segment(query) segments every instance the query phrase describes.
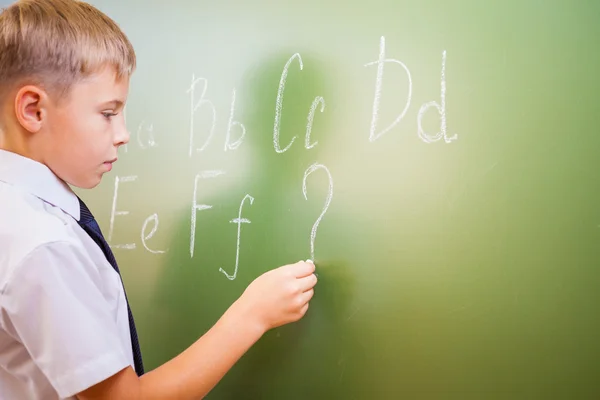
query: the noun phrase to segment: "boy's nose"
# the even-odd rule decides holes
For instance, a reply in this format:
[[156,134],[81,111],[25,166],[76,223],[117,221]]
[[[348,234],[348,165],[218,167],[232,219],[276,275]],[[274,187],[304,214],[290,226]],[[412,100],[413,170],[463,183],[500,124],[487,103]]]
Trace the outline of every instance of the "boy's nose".
[[129,131],[128,131],[123,117],[121,117],[120,120],[119,126],[117,129],[115,136],[115,144],[116,146],[120,146],[128,143],[129,141],[130,136]]

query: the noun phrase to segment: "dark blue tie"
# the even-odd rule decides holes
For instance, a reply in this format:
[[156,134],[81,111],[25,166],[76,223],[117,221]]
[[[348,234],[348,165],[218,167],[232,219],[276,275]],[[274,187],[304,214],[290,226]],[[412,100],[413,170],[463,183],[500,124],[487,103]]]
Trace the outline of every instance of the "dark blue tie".
[[[98,224],[90,211],[83,201],[79,198],[80,208],[80,219],[79,224],[99,246],[102,250],[109,262],[120,276],[120,272],[114,255],[104,237]],[[141,353],[133,315],[127,300],[127,306],[134,362],[136,372],[138,376],[144,375],[144,371]],[[125,293],[126,301],[127,297]]]

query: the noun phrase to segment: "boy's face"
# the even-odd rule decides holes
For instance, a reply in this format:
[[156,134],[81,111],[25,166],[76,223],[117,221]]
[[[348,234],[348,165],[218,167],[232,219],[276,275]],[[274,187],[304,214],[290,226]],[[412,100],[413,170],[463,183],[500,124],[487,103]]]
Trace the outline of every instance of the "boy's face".
[[60,102],[53,102],[50,96],[43,131],[38,133],[43,135],[43,162],[58,176],[69,184],[82,188],[92,188],[99,184],[104,173],[112,170],[112,163],[116,161],[118,147],[128,142],[129,134],[126,128],[123,112],[129,89],[129,79],[116,80],[114,70],[107,68],[102,71],[73,86],[68,98]]

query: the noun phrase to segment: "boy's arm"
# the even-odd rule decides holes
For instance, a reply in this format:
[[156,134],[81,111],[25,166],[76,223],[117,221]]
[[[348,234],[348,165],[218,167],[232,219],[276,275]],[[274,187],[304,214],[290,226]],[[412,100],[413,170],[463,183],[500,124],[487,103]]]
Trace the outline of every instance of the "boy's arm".
[[299,320],[306,313],[316,280],[313,263],[300,263],[284,266],[268,272],[256,279],[213,327],[185,351],[158,368],[138,378],[130,366],[102,382],[84,391],[77,396],[79,400],[124,399],[138,400],[169,399],[197,399],[205,397],[229,370],[258,339],[268,330],[278,326]]

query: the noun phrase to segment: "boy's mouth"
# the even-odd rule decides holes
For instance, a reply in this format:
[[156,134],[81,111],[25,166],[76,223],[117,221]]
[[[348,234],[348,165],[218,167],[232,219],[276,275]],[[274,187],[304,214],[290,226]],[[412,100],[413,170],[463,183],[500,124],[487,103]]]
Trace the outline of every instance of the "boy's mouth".
[[109,172],[110,171],[112,170],[113,163],[117,161],[117,158],[114,158],[114,159],[107,161],[104,162],[104,166],[106,166]]

